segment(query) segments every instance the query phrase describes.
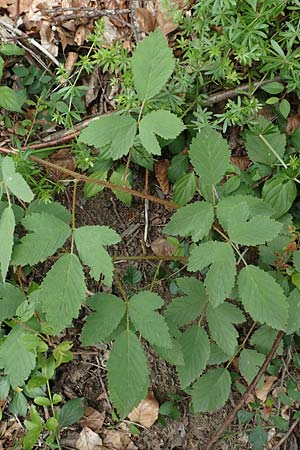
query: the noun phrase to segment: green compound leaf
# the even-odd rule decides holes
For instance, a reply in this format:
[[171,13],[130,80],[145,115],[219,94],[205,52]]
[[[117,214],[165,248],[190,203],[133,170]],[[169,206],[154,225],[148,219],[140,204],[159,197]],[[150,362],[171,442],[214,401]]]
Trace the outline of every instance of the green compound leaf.
[[239,367],[240,373],[249,385],[257,374],[260,368],[265,360],[265,355],[257,352],[258,351],[248,349],[244,349],[240,354],[239,361]]
[[281,287],[274,279],[273,277],[259,268],[252,265],[243,268],[238,277],[238,285],[240,298],[246,310],[254,320],[261,323],[265,323],[271,327],[280,330],[285,330],[288,316],[288,303]]
[[63,221],[52,215],[45,213],[35,213],[28,215],[21,221],[24,227],[31,232],[23,237],[18,245],[15,246],[12,257],[12,263],[15,265],[19,265],[23,266],[28,265],[33,265],[46,260],[50,256],[54,254],[65,242],[71,233],[70,227]]
[[45,213],[55,217],[68,224],[71,222],[71,215],[69,211],[61,204],[57,202],[44,203],[42,200],[37,199],[32,202],[28,207],[26,211],[26,216],[31,215],[35,213]]
[[89,315],[81,333],[81,340],[84,345],[93,345],[104,340],[117,328],[126,311],[126,306],[123,300],[111,294],[105,293],[101,293],[93,296],[89,299],[88,304],[91,308],[95,309],[95,311]]
[[201,178],[201,182],[210,187],[219,183],[227,170],[230,162],[230,149],[226,140],[222,138],[221,134],[208,126],[201,130],[201,133],[196,136],[193,140],[190,147],[190,158],[195,170]]
[[80,134],[79,141],[98,148],[102,148],[109,145],[109,156],[114,160],[116,160],[127,154],[133,145],[137,128],[137,123],[132,117],[128,116],[111,115],[107,117],[102,117],[91,122]]
[[200,316],[207,301],[205,290],[203,283],[192,277],[184,277],[176,280],[178,287],[187,295],[175,298],[168,306],[165,313],[165,317],[169,320],[175,323],[180,327],[189,323]]
[[9,208],[5,208],[0,217],[0,262],[1,276],[4,283],[6,278],[9,265],[11,259],[14,237],[15,222],[15,218],[14,213],[11,207],[7,207]]
[[150,344],[160,346],[158,347],[171,348],[172,346],[172,342],[168,327],[166,323],[165,318],[156,311],[163,306],[164,302],[159,295],[148,291],[144,291],[132,297],[128,304],[128,310],[129,316],[134,326]]
[[238,342],[237,341],[238,333],[233,324],[238,324],[244,322],[244,317],[241,311],[235,306],[226,302],[214,308],[209,304],[206,310],[206,317],[209,327],[210,333],[213,339],[226,355],[232,356],[237,347]]
[[292,180],[280,175],[276,175],[278,176],[274,176],[264,184],[262,191],[262,197],[266,204],[270,205],[274,210],[274,217],[278,218],[284,215],[292,206],[297,195],[297,188],[295,182]]
[[29,203],[34,199],[34,195],[30,188],[24,179],[20,174],[16,172],[14,163],[11,157],[5,157],[2,161],[1,169],[4,182],[12,193],[19,199]]
[[117,337],[110,353],[107,365],[108,375],[108,384],[110,397],[119,414],[121,419],[126,417],[147,395],[149,384],[149,374],[146,356],[138,339],[134,333],[130,331],[125,331]]
[[173,215],[169,223],[164,230],[166,234],[183,236],[186,237],[191,236],[193,241],[196,242],[200,240],[209,233],[213,222],[214,214],[212,205],[208,202],[199,202],[199,201],[192,204],[184,206],[177,211]]
[[284,225],[268,217],[260,216],[256,216],[247,221],[242,222],[236,218],[231,221],[227,229],[230,239],[237,244],[253,246],[263,244],[272,240],[278,235]]
[[104,274],[104,283],[109,286],[111,286],[113,277],[113,265],[111,257],[103,246],[115,244],[121,241],[120,236],[113,230],[108,227],[95,225],[93,226],[84,226],[79,228],[74,231],[75,242],[80,258],[84,264],[89,266],[91,268],[90,273],[93,278],[98,282],[100,278],[100,274]]
[[9,283],[0,284],[0,322],[7,319],[11,319],[15,314],[19,305],[26,300],[24,293],[21,290]]
[[82,267],[77,256],[73,254],[66,254],[57,260],[45,277],[38,290],[34,291],[29,297],[30,301],[36,302],[41,304],[44,312],[46,313],[47,324],[53,328],[53,333],[57,334],[71,324],[73,318],[77,317],[82,303],[85,299],[86,293],[86,287]]
[[175,67],[175,61],[171,50],[168,46],[168,43],[161,30],[159,29],[152,33],[141,42],[137,46],[132,59],[132,68],[134,85],[138,95],[139,99],[143,101],[151,98],[159,92],[164,86],[170,77]]
[[209,359],[210,351],[210,346],[207,334],[200,326],[193,325],[183,332],[179,340],[182,350],[185,364],[177,366],[177,371],[182,388],[186,388],[188,386],[197,378],[198,378],[205,369]]
[[221,368],[209,370],[206,374],[202,375],[192,388],[192,408],[195,413],[204,412],[213,412],[223,407],[228,399],[229,398],[231,383],[231,378],[228,370]]
[[159,143],[155,135],[157,135],[165,139],[174,139],[182,132],[185,127],[181,119],[180,119],[174,114],[168,111],[162,110],[153,111],[148,114],[144,116],[140,123],[139,128],[139,134],[141,143],[144,147],[150,154],[159,155],[161,154],[161,151]]
[[9,381],[13,389],[23,386],[25,381],[29,376],[31,372],[34,368],[36,363],[36,353],[34,350],[30,351],[26,348],[24,336],[32,336],[21,327],[15,326],[9,334],[3,344],[0,350],[0,365],[8,376]]
[[210,303],[215,307],[221,304],[230,295],[235,283],[236,269],[236,262],[234,253],[230,244],[216,241],[210,241],[194,247],[189,258],[188,266],[188,270],[193,271],[200,271],[209,266],[211,266],[206,275],[205,281],[204,283]]
[[300,328],[300,292],[298,289],[294,289],[290,294],[288,298],[289,307],[288,318],[286,333],[288,334],[292,334],[296,332],[299,332]]
[[184,205],[190,201],[194,196],[196,192],[196,178],[194,172],[189,173],[184,175],[177,180],[173,187],[173,202],[180,205]]

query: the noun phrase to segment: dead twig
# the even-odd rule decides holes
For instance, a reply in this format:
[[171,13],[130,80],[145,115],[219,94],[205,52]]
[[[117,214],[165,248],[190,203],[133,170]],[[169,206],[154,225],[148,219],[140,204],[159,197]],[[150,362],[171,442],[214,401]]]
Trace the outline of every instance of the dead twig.
[[284,444],[295,429],[299,424],[300,422],[300,418],[298,418],[292,425],[289,429],[288,431],[281,439],[271,450],[280,450],[280,449],[283,443]]
[[[54,22],[62,22],[71,20],[75,20],[81,18],[95,18],[104,16],[113,17],[118,20],[116,16],[130,13],[130,9],[102,10],[90,7],[84,7],[86,8],[78,7],[62,8],[49,9],[45,10],[45,12],[52,15]],[[127,23],[128,22],[122,20],[122,23],[131,27],[131,24]],[[70,14],[63,14],[68,11],[73,12]]]

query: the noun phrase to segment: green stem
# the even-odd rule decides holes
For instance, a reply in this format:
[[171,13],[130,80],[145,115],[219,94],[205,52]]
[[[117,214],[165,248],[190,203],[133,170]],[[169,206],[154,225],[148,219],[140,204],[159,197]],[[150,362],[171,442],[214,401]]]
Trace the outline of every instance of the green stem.
[[[56,417],[54,406],[52,399],[51,388],[50,390],[49,380],[47,380],[46,383],[48,395],[50,402],[52,414],[55,419]],[[59,439],[58,432],[56,431],[55,433],[55,437],[58,447],[59,450],[62,450]]]
[[287,165],[276,151],[272,146],[265,138],[262,134],[259,134],[258,136],[275,156],[285,169],[288,169],[288,167]]

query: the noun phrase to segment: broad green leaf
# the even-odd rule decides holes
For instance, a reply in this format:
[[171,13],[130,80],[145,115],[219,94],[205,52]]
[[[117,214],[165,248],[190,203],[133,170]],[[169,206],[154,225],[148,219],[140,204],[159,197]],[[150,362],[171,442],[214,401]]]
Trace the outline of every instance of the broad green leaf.
[[27,350],[25,346],[24,337],[29,333],[21,327],[16,325],[9,334],[3,344],[0,350],[0,367],[2,367],[7,375],[13,389],[23,386],[25,381],[29,376],[31,372],[34,368],[36,363],[36,352]]
[[291,207],[297,195],[297,190],[295,182],[291,179],[287,179],[286,177],[279,175],[275,175],[269,180],[264,184],[262,191],[262,197],[265,203],[269,205],[273,208],[275,212],[273,217],[278,218],[284,215]]
[[137,127],[136,120],[129,116],[110,115],[112,116],[101,117],[91,122],[80,134],[79,141],[98,148],[102,148],[109,145],[109,156],[114,160],[116,160],[127,154],[133,145]]
[[209,186],[215,185],[219,183],[227,170],[230,162],[230,150],[227,141],[222,138],[221,134],[208,126],[201,130],[201,133],[196,136],[193,140],[190,147],[190,158],[195,170],[200,177],[202,182]]
[[223,407],[228,399],[229,398],[231,383],[231,378],[228,370],[222,368],[210,369],[206,374],[205,374],[200,377],[198,381],[193,385],[191,394],[192,398],[192,408],[195,413],[204,412],[213,412]]
[[197,378],[198,378],[205,369],[209,359],[210,351],[209,339],[206,332],[201,327],[193,325],[182,333],[179,341],[183,352],[184,364],[177,366],[177,371],[182,389],[188,386]]
[[142,145],[138,145],[132,149],[131,156],[132,162],[151,171],[153,171],[153,163],[154,165],[153,155],[146,151],[144,147]]
[[43,422],[39,414],[36,410],[36,408],[32,405],[30,409],[30,421],[25,419],[24,423],[27,430],[28,430],[23,440],[24,450],[31,450],[35,445],[41,433],[43,426]]
[[239,361],[239,367],[240,373],[249,385],[257,374],[260,368],[265,360],[265,355],[261,354],[254,350],[247,349],[243,349],[240,354]]
[[77,256],[73,254],[66,254],[57,260],[45,277],[38,290],[34,291],[29,297],[30,301],[41,304],[44,312],[46,313],[47,324],[53,329],[53,333],[57,334],[70,325],[73,319],[78,316],[81,305],[85,299],[86,293],[86,288],[83,270],[81,265]]
[[81,333],[81,340],[84,345],[94,345],[108,337],[117,327],[126,312],[126,306],[123,300],[111,294],[105,293],[101,293],[95,295],[89,299],[88,303],[91,308],[95,309],[95,311],[89,315]]
[[90,273],[95,280],[99,281],[101,273],[104,275],[104,284],[111,286],[113,277],[113,265],[111,257],[103,246],[115,244],[120,242],[120,236],[113,230],[105,226],[93,225],[95,226],[84,226],[77,229],[74,232],[75,241],[78,252],[83,264],[87,265],[91,268]]
[[62,221],[66,223],[70,223],[71,221],[71,215],[69,211],[61,204],[57,202],[54,202],[46,203],[41,200],[38,199],[31,202],[26,211],[26,215],[30,215],[34,213],[45,213],[54,216]]
[[[110,182],[119,186],[123,186],[129,188],[131,188],[131,181],[130,183],[131,175],[131,171],[127,171],[127,176],[126,174],[126,170],[125,166],[120,165],[117,170],[113,172],[110,178]],[[117,198],[128,206],[131,206],[132,196],[130,193],[119,191],[121,190],[113,189],[113,193],[115,194]]]
[[205,281],[204,283],[210,303],[215,307],[221,304],[230,295],[235,283],[236,267],[236,262],[233,250],[230,244],[216,241],[210,241],[194,247],[189,258],[188,266],[188,270],[193,271],[200,271],[209,266],[211,266],[206,275]]
[[0,262],[1,276],[4,283],[6,278],[6,277],[11,257],[13,245],[14,237],[15,221],[15,217],[12,208],[8,206],[3,212],[0,217]]
[[243,323],[244,319],[243,315],[237,307],[229,303],[226,302],[214,308],[209,304],[206,310],[206,317],[211,335],[213,339],[226,355],[232,356],[237,347],[238,341],[237,343],[238,333],[233,324]]
[[233,218],[229,225],[227,229],[230,239],[237,244],[253,246],[263,244],[272,240],[278,235],[282,228],[283,224],[265,216],[256,216],[247,221],[240,221],[238,217]]
[[[275,262],[279,259],[282,254],[283,256],[284,249],[290,242],[291,238],[289,235],[278,235],[275,239],[271,241],[266,245],[259,247],[260,258],[263,263],[271,266],[275,266]],[[283,257],[283,263],[287,262],[289,255]]]
[[5,43],[0,46],[0,53],[7,56],[21,56],[25,54],[25,50],[16,45],[12,43]]
[[216,344],[213,341],[210,345],[210,359],[209,357],[208,365],[218,365],[228,361],[231,359],[231,356],[224,353],[222,349]]
[[177,211],[173,215],[169,223],[163,231],[167,234],[189,237],[190,235],[195,242],[200,240],[209,233],[213,223],[214,214],[212,205],[208,202],[195,202],[192,204],[184,206]]
[[275,95],[280,93],[284,90],[284,86],[282,83],[276,82],[271,82],[261,87],[261,89],[270,94]]
[[282,101],[281,99],[279,106],[279,110],[282,116],[286,119],[288,118],[291,108],[289,101],[285,99],[283,99]]
[[286,298],[280,285],[275,281],[273,277],[259,268],[252,265],[243,268],[238,277],[238,285],[240,298],[246,311],[250,314],[253,319],[261,323],[265,323],[271,327],[280,330],[285,330],[288,316],[288,304]]
[[184,205],[190,201],[194,196],[196,192],[196,178],[194,172],[190,172],[190,173],[184,175],[176,181],[176,182],[173,187],[173,199],[174,203],[181,205]]
[[58,249],[62,247],[71,233],[70,227],[63,221],[50,214],[44,213],[32,213],[34,214],[28,215],[21,221],[24,227],[31,232],[26,235],[21,239],[20,243],[15,246],[12,257],[12,263],[15,265],[19,265],[23,266],[28,265],[33,265],[46,260],[50,256],[54,254]]
[[172,348],[172,343],[168,327],[163,316],[159,314],[156,310],[162,307],[164,303],[160,296],[149,291],[144,291],[132,297],[128,304],[128,311],[130,319],[133,323],[134,326],[150,344],[160,346],[158,347]]
[[25,295],[20,289],[13,285],[8,283],[3,283],[5,284],[0,284],[0,322],[7,319],[11,319],[15,314],[17,309],[21,303],[25,301]]
[[14,90],[6,86],[0,86],[0,107],[10,111],[17,112],[22,112],[23,96],[21,93]]
[[183,131],[184,127],[183,121],[175,115],[168,111],[162,110],[156,110],[158,111],[153,111],[148,114],[144,116],[139,125],[139,135],[141,143],[150,154],[159,155],[161,154],[160,146],[155,135],[157,135],[165,139],[174,139]]
[[300,250],[298,250],[293,253],[293,263],[295,268],[299,273],[300,271]]
[[28,403],[26,398],[23,392],[19,391],[13,393],[13,397],[11,401],[9,402],[8,411],[12,414],[16,416],[21,416],[25,417],[27,413]]
[[69,426],[75,423],[80,420],[83,416],[85,411],[85,408],[83,404],[83,399],[81,398],[75,398],[68,401],[63,405],[58,414],[58,421],[60,428],[68,427]]
[[290,294],[288,298],[289,307],[288,318],[286,333],[288,334],[292,334],[296,332],[298,333],[300,329],[300,292],[298,289],[294,289]]
[[132,60],[132,68],[134,85],[138,95],[139,99],[143,101],[151,98],[159,92],[164,86],[170,77],[174,69],[175,61],[171,50],[168,46],[168,42],[159,28],[154,32],[152,33],[136,46]]
[[176,281],[179,287],[186,295],[184,296],[175,298],[168,306],[165,313],[165,317],[176,324],[180,327],[189,323],[200,316],[207,301],[206,295],[203,283],[192,277],[178,278]]
[[248,433],[249,439],[251,446],[252,450],[264,450],[268,441],[268,434],[265,429],[261,426],[260,426],[250,430]]
[[118,412],[121,419],[126,417],[147,395],[149,384],[149,376],[146,356],[138,339],[134,333],[130,331],[125,331],[117,337],[110,352],[107,364],[109,394],[112,401]]
[[[14,213],[15,219],[16,224],[18,224],[24,216],[24,212],[23,208],[22,208],[16,204],[12,204],[11,207]],[[4,210],[9,206],[8,202],[4,201],[0,201],[0,217]],[[0,174],[1,176],[1,172]]]
[[182,348],[178,340],[172,338],[172,347],[170,348],[161,347],[157,346],[152,346],[155,351],[159,356],[170,364],[175,366],[184,364],[184,360],[182,350]]
[[187,173],[189,164],[188,154],[181,154],[181,153],[176,155],[172,158],[170,167],[168,169],[168,177],[172,184],[173,183],[174,183]]
[[19,199],[29,203],[33,200],[34,196],[30,188],[24,179],[20,174],[16,172],[14,163],[11,157],[7,156],[2,161],[2,165],[1,165],[3,180],[6,184],[11,192]]
[[[85,198],[89,198],[94,196],[98,193],[102,192],[103,188],[105,187],[97,184],[95,184],[86,182],[83,189],[83,193]],[[105,181],[107,180],[107,171],[96,171],[89,175],[89,179],[90,178],[98,180]]]
[[[270,351],[278,333],[276,330],[266,325],[263,325],[255,331],[251,337],[250,344],[255,347],[258,352],[267,355]],[[281,342],[276,353],[276,354],[281,355],[283,351],[283,343]]]

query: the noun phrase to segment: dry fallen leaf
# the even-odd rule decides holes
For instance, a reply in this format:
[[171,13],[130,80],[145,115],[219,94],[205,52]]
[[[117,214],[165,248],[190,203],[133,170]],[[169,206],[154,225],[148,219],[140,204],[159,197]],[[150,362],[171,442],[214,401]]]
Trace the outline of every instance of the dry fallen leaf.
[[300,116],[296,114],[289,117],[288,120],[286,128],[286,133],[289,135],[293,133],[297,128],[300,128]]
[[277,379],[277,377],[273,376],[266,376],[265,379],[263,386],[259,389],[255,389],[255,391],[256,397],[264,403],[265,402],[270,391],[274,383]]
[[150,391],[146,399],[142,400],[139,405],[135,408],[133,410],[127,417],[132,421],[138,423],[148,428],[152,426],[156,421],[158,417],[159,404],[154,395],[152,391]]
[[157,255],[172,256],[176,250],[176,247],[170,243],[167,239],[159,238],[155,240],[151,243],[151,248],[154,254]]
[[91,430],[95,432],[99,432],[104,422],[105,417],[100,412],[95,409],[91,407],[87,407],[85,411],[84,417],[79,422],[81,426],[90,428]]
[[76,449],[79,450],[102,450],[102,440],[99,435],[87,427],[84,427],[80,434],[80,436],[76,443]]
[[154,31],[157,25],[157,23],[156,19],[147,8],[138,8],[136,11],[136,16],[138,24],[140,29],[145,32],[149,32]]
[[170,165],[170,161],[167,159],[166,159],[158,161],[155,165],[155,175],[159,183],[161,190],[166,196],[169,192],[169,184],[168,173],[168,169]]
[[107,430],[105,433],[105,438],[104,436],[103,441],[104,445],[111,449],[118,450],[128,450],[132,449],[133,450],[135,447],[130,439],[129,435],[127,432],[120,430]]
[[39,32],[41,39],[41,45],[54,56],[56,57],[58,54],[58,46],[54,44],[55,36],[50,23],[46,21],[42,21]]
[[242,171],[246,170],[250,164],[251,162],[248,156],[231,156],[231,158],[230,159],[232,164],[236,166]]

